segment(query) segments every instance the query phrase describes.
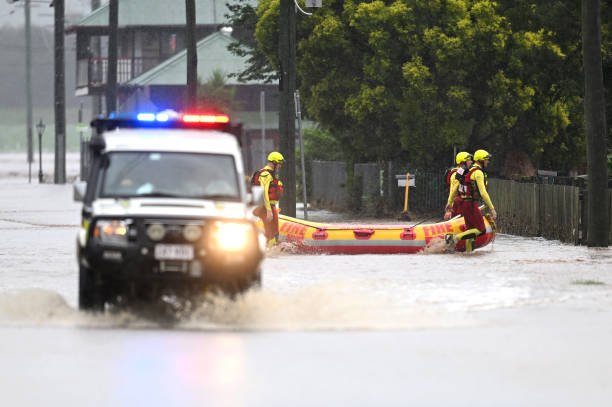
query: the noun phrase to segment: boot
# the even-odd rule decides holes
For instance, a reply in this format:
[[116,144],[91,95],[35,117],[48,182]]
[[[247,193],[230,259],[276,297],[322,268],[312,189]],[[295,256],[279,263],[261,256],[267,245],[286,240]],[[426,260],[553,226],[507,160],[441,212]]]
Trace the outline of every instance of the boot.
[[276,238],[272,238],[267,241],[267,248],[269,249],[276,245],[277,244],[277,240]]
[[445,242],[447,246],[454,246],[456,243],[455,235],[453,234],[446,234],[445,237]]
[[473,245],[474,239],[470,238],[465,240],[465,252],[467,253],[471,253],[473,250]]

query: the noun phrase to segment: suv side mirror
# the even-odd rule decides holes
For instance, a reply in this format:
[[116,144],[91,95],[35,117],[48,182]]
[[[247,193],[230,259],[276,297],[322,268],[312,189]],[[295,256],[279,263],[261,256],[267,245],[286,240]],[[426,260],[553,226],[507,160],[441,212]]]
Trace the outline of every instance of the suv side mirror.
[[83,202],[85,196],[87,184],[85,181],[78,181],[73,184],[73,197],[74,201],[79,202]]
[[264,191],[263,187],[259,186],[252,186],[251,191],[250,195],[249,193],[248,203],[253,206],[259,206],[263,205],[263,197]]

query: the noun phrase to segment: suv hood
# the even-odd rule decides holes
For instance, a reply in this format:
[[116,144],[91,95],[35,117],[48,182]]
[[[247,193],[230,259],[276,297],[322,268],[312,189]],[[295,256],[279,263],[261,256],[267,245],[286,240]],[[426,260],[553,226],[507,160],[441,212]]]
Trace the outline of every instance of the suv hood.
[[114,216],[121,217],[140,216],[163,217],[200,217],[243,218],[247,217],[247,207],[244,203],[238,202],[225,202],[206,200],[163,198],[143,198],[115,199],[109,198],[107,199],[97,199],[92,206],[94,216]]

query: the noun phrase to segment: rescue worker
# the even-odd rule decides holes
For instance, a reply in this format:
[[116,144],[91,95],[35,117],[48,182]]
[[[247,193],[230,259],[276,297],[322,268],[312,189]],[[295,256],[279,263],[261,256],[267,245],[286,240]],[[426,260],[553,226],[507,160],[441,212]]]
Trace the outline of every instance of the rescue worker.
[[485,150],[480,149],[475,152],[473,157],[474,162],[459,186],[459,193],[462,200],[461,208],[461,212],[464,217],[466,231],[454,235],[450,233],[444,237],[448,245],[454,245],[458,240],[466,240],[466,253],[471,251],[474,238],[486,232],[484,218],[479,208],[480,200],[484,202],[491,212],[491,217],[494,221],[497,216],[495,209],[487,191],[487,176],[486,169],[490,163],[491,155]]
[[283,191],[283,185],[278,176],[278,171],[284,162],[284,158],[281,153],[274,151],[267,156],[267,164],[261,169],[254,173],[251,181],[252,185],[262,186],[264,190],[263,199],[264,197],[264,205],[255,209],[253,213],[261,219],[264,225],[265,234],[269,248],[277,243],[279,231],[278,214],[278,202],[282,195]]
[[447,185],[449,188],[449,193],[445,209],[444,220],[448,220],[460,214],[461,214],[461,198],[458,193],[459,185],[469,170],[473,162],[473,158],[471,154],[467,152],[459,152],[456,156],[456,162],[457,166],[449,171],[447,175]]

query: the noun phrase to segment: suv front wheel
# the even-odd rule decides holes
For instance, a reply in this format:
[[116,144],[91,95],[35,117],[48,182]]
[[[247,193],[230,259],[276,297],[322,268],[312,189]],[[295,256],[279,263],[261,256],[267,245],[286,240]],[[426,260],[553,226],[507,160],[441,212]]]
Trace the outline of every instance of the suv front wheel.
[[78,301],[79,309],[85,311],[103,311],[104,309],[105,300],[99,282],[99,276],[95,269],[92,269],[82,265],[79,265],[79,292]]

